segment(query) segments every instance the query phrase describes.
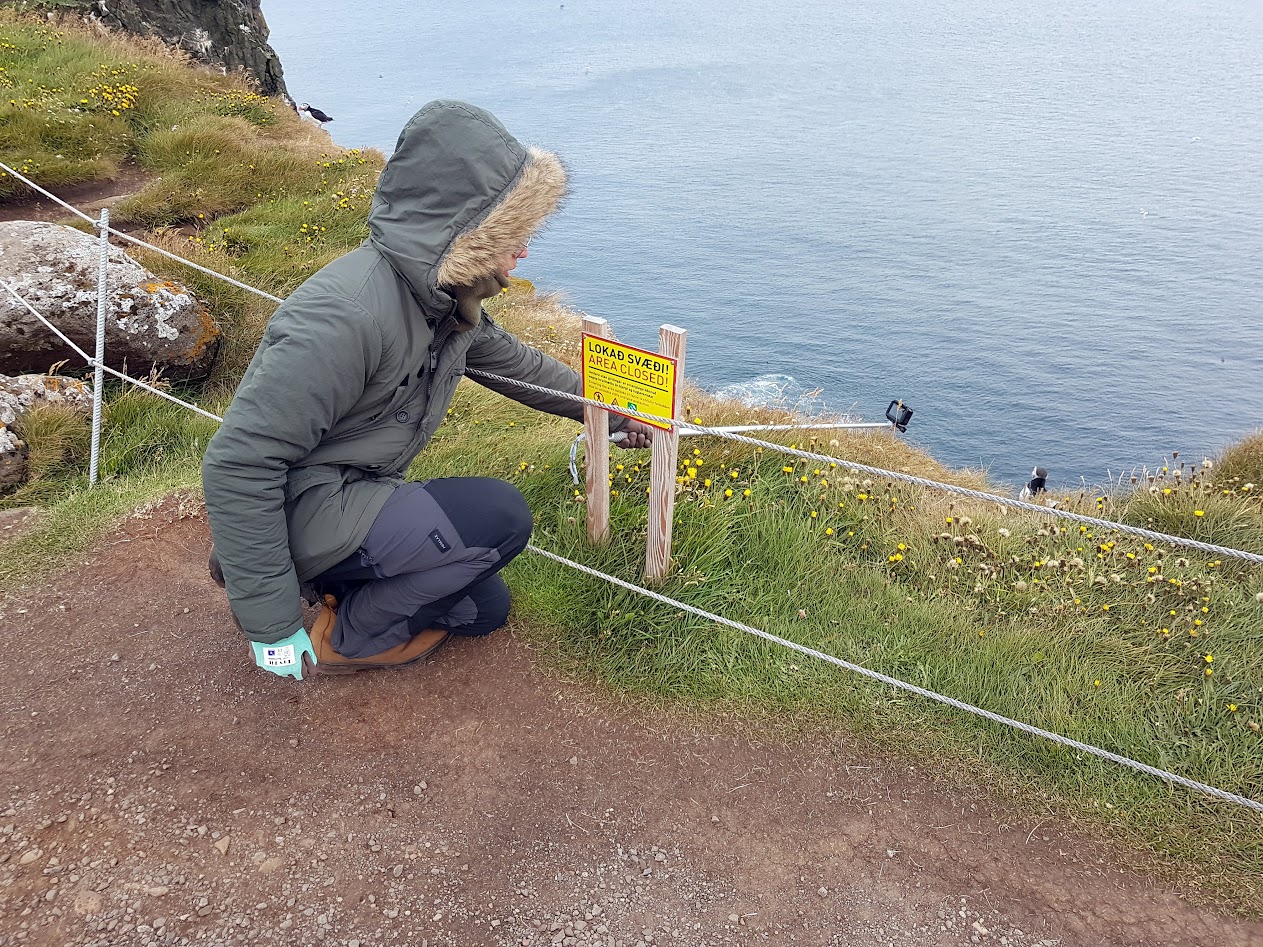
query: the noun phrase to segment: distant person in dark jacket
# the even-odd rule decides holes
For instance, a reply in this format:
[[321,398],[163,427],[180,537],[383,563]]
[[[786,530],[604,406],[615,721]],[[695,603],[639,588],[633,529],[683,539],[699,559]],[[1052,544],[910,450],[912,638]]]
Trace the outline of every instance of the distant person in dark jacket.
[[[569,393],[581,393],[580,377],[570,368],[525,344],[487,318],[480,303],[509,285],[508,273],[527,255],[527,242],[559,205],[567,180],[560,161],[550,153],[520,145],[491,114],[462,102],[442,101],[427,104],[406,126],[379,180],[368,221],[370,236],[362,246],[319,270],[277,308],[203,461],[203,482],[213,541],[211,572],[225,586],[234,616],[251,644],[257,665],[273,673],[301,678],[306,671],[341,673],[407,664],[425,657],[450,635],[481,636],[504,624],[509,610],[509,592],[498,572],[527,545],[533,518],[520,492],[508,482],[479,476],[404,483],[409,466],[437,430],[466,367]],[[535,408],[579,421],[581,403],[476,377],[481,384]],[[610,429],[627,433],[623,446],[646,447],[653,429],[613,415]],[[309,634],[303,627],[299,584],[311,584],[322,605]]]

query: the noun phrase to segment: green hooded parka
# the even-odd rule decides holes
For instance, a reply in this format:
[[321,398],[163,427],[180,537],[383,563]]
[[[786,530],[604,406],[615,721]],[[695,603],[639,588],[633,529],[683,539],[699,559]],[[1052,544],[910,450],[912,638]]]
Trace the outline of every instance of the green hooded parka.
[[[202,463],[203,483],[212,534],[234,614],[250,640],[273,643],[292,633],[302,618],[298,587],[357,550],[381,507],[438,428],[466,367],[570,393],[582,391],[576,372],[527,345],[485,317],[475,328],[461,322],[448,287],[467,286],[495,272],[504,256],[523,245],[560,204],[566,187],[566,173],[555,155],[522,145],[487,111],[453,100],[427,104],[408,123],[379,179],[369,218],[370,236],[362,246],[320,269],[277,308]],[[582,417],[581,403],[479,378],[482,384],[531,407],[576,420]]]

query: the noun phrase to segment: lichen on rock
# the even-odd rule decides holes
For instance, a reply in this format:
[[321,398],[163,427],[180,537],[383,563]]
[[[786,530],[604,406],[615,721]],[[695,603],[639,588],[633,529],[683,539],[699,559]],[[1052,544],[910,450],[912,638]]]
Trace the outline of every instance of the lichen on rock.
[[[110,246],[107,273],[106,364],[141,376],[156,368],[175,379],[197,379],[208,375],[219,346],[220,334],[203,303],[185,287],[150,272],[117,247]],[[67,226],[33,221],[0,222],[0,274],[34,308],[88,353],[95,349],[99,239]],[[6,294],[0,300],[0,373],[43,371],[59,360],[81,358],[22,304]]]
[[6,492],[25,481],[27,472],[27,446],[18,435],[15,428],[21,416],[34,407],[46,404],[62,405],[86,412],[91,410],[93,397],[92,386],[87,382],[73,378],[54,375],[30,374],[16,377],[0,376],[0,493]]

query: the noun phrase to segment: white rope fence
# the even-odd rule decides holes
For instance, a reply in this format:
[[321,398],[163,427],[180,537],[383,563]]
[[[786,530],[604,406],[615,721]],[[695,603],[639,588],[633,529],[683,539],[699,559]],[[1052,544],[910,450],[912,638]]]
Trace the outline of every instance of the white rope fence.
[[[868,474],[1031,512],[1179,546],[1263,565],[1263,555],[1177,536],[1071,511],[1053,508],[859,463],[825,454],[811,452],[747,436],[731,428],[708,427],[683,420],[665,418],[621,407],[621,412],[675,427],[692,434],[718,437],[823,463],[831,463]],[[104,230],[266,299],[279,303],[283,299],[182,258],[170,252],[108,227],[108,211],[103,211],[103,220],[98,222],[0,161],[1,168],[70,212]],[[466,374],[568,399],[583,404],[608,410],[607,404],[567,392],[556,391],[506,377],[470,370]],[[64,340],[92,366],[96,362],[22,300],[29,309]],[[218,419],[202,409],[151,388],[147,389],[214,419]],[[149,387],[105,367],[107,371],[142,387]]]
[[[724,428],[708,427],[683,420],[666,418],[620,407],[619,412],[643,419],[676,426],[694,434],[707,435],[743,443],[760,448],[822,463],[835,464],[846,469],[1001,505],[1005,507],[1032,512],[1133,535],[1150,540],[1199,550],[1213,554],[1263,565],[1263,555],[1209,543],[1065,510],[1052,508],[904,473],[866,465],[830,455],[803,450],[743,435]],[[467,370],[467,375],[523,388],[608,410],[609,404],[578,395],[550,389],[486,372]]]
[[[690,605],[568,559],[530,544],[527,550],[588,575],[723,626],[733,628],[879,682],[997,723],[1071,748],[1236,805],[1263,812],[1263,803],[951,698]],[[878,476],[1109,529],[1262,564],[1263,556],[1003,497],[765,441],[743,435],[730,428],[715,428],[625,409],[619,410],[637,417],[674,425],[696,434],[714,436]],[[281,299],[110,228],[106,209],[97,222],[1,162],[1,168],[99,229],[101,237],[101,261],[99,272],[97,355],[92,357],[28,302],[12,284],[0,278],[0,286],[95,370],[92,471],[96,470],[100,431],[101,372],[106,372],[214,421],[222,423],[222,417],[104,365],[105,276],[109,234],[116,235],[277,303]],[[470,370],[467,374],[564,398],[607,410],[605,403],[499,376]]]
[[594,577],[723,626],[744,632],[871,679],[1021,731],[1139,771],[1148,775],[1195,790],[1217,798],[1263,812],[1263,803],[1189,779],[1109,751],[997,714],[866,668],[753,627],[695,607],[528,544],[527,548],[534,553]]

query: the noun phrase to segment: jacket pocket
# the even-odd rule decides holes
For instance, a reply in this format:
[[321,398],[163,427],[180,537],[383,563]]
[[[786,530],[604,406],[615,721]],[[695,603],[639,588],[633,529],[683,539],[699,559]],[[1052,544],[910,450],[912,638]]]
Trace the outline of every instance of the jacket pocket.
[[321,464],[311,466],[291,468],[287,476],[284,489],[284,495],[287,502],[292,502],[312,487],[323,484],[340,486],[343,478],[340,472],[332,466]]
[[383,407],[369,418],[370,422],[375,422],[388,417],[392,413],[406,405],[416,393],[420,386],[413,383],[410,376],[406,376],[404,380],[396,387],[395,391]]

